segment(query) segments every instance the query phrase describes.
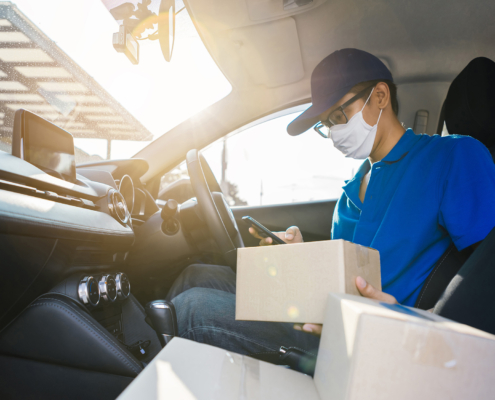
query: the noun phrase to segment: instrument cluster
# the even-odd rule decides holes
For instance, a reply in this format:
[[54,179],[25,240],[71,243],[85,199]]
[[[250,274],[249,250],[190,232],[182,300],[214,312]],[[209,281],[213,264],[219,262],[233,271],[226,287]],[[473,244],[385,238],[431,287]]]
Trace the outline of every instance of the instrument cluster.
[[129,280],[126,274],[120,272],[115,274],[105,274],[98,278],[91,276],[85,276],[80,282],[78,288],[78,295],[80,300],[86,305],[96,307],[102,302],[109,304],[115,302],[117,299],[124,300],[131,294],[131,288]]
[[119,187],[119,191],[123,197],[130,215],[132,215],[134,207],[135,197],[135,190],[133,181],[129,175],[124,175],[120,180]]

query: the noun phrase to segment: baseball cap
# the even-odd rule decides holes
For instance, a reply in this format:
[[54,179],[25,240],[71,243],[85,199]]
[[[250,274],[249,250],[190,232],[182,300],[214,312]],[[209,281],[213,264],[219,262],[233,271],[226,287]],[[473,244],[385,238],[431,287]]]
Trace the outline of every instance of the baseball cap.
[[287,132],[293,136],[298,135],[306,131],[316,124],[319,120],[319,115],[331,107],[346,94],[356,85],[363,82],[380,79],[393,81],[391,73],[381,60],[375,56],[365,51],[351,48],[338,50],[323,59],[316,67],[311,76],[311,85],[312,105],[288,125]]

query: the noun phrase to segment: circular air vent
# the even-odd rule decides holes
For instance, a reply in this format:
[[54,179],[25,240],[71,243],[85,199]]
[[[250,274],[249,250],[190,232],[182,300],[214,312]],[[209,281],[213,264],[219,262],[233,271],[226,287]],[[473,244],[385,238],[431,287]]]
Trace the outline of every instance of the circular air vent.
[[112,189],[108,195],[108,202],[109,200],[108,206],[111,213],[116,219],[124,225],[128,223],[130,215],[124,198],[120,192]]

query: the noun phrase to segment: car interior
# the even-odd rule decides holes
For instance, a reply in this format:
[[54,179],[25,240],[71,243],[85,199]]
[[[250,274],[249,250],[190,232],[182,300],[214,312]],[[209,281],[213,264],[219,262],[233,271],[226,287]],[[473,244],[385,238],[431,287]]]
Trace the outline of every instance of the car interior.
[[[268,192],[270,180],[261,181],[260,202],[238,201],[217,170],[218,160],[209,156],[212,146],[234,140],[274,121],[287,121],[311,103],[310,78],[315,65],[335,50],[352,47],[365,50],[379,57],[390,70],[398,87],[399,120],[419,134],[448,135],[443,107],[451,82],[472,59],[483,56],[495,61],[495,24],[491,23],[495,2],[482,0],[472,3],[463,1],[347,0],[184,0],[183,4],[207,52],[232,88],[227,95],[167,130],[129,157],[76,163],[73,148],[78,132],[62,125],[64,105],[55,106],[48,92],[61,96],[78,96],[74,87],[49,92],[50,84],[84,85],[108,105],[76,105],[73,126],[93,118],[122,118],[140,141],[149,134],[143,123],[111,96],[60,49],[25,16],[30,6],[17,1],[0,3],[0,113],[2,118],[0,136],[0,313],[0,393],[2,398],[86,398],[115,399],[160,351],[177,329],[173,311],[161,301],[183,269],[194,263],[226,265],[236,270],[236,248],[257,246],[259,241],[250,235],[242,217],[251,216],[272,231],[281,231],[292,225],[299,226],[305,241],[330,240],[333,210],[339,196],[326,194],[306,199],[295,194],[273,202],[261,203],[262,192]],[[309,146],[285,152],[262,135],[253,135],[251,146],[261,155],[252,162],[279,179],[291,180],[311,156]],[[453,246],[429,276],[416,307],[431,309],[469,255],[471,249],[459,253]],[[282,124],[270,131],[281,140],[315,140],[316,146],[324,140],[311,130],[297,138],[289,138]],[[55,68],[67,70],[71,77],[23,75],[23,68]],[[39,50],[38,59],[28,62],[10,55],[22,50]],[[142,104],[155,101],[136,90],[133,94]],[[45,112],[44,106],[57,108],[60,120]],[[470,134],[490,147],[492,139]],[[335,187],[340,188],[348,178],[339,176]],[[268,159],[285,160],[275,169]],[[249,177],[251,163],[239,168]],[[159,118],[167,120],[169,111],[164,107]],[[11,85],[16,82],[27,87],[23,92]],[[40,102],[22,96],[43,96]],[[124,134],[115,133],[114,139],[127,138]],[[49,0],[36,0],[52,7]],[[306,174],[301,180],[317,179]],[[115,52],[108,37],[109,52]],[[463,98],[461,90],[451,94]],[[146,63],[145,53],[138,62]]]

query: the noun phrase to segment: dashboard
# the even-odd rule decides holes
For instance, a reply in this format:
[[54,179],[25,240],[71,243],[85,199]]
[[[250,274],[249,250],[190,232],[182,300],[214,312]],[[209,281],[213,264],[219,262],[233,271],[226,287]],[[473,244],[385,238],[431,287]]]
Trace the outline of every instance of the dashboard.
[[[178,221],[178,207],[163,216],[153,197],[142,183],[141,178],[149,169],[148,163],[141,159],[114,160],[75,165],[73,135],[25,110],[17,110],[11,154],[0,151],[0,262],[2,273],[0,284],[0,355],[30,362],[36,361],[40,367],[75,368],[90,371],[133,378],[161,349],[157,333],[147,321],[143,306],[154,293],[154,287],[149,284],[155,278],[145,264],[161,267],[169,261],[175,268],[177,260],[186,260],[194,253]],[[168,226],[176,227],[172,233]]]
[[[73,182],[53,175],[27,161],[8,153],[0,152],[0,251],[2,255],[2,279],[0,283],[0,328],[4,326],[36,297],[50,290],[59,282],[72,275],[101,276],[112,273],[113,277],[107,281],[109,291],[113,293],[113,285],[117,286],[117,272],[124,263],[135,240],[134,227],[159,210],[153,199],[140,182],[140,177],[149,169],[146,160],[134,159],[109,161],[78,166],[75,172],[75,178]],[[101,295],[101,303],[105,304],[114,296],[103,294],[106,290],[98,284],[98,291]]]

